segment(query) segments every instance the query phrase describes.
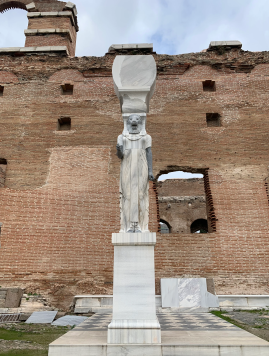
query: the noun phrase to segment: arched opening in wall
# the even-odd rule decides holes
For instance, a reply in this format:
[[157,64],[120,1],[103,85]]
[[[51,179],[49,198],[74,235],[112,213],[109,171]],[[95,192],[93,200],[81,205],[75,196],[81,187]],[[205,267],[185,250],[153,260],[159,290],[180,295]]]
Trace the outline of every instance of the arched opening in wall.
[[160,232],[163,234],[167,234],[171,232],[171,228],[170,224],[166,221],[162,219],[160,219]]
[[[24,47],[25,43],[25,39],[24,30],[27,29],[28,23],[27,15],[26,11],[26,5],[18,1],[11,1],[0,5],[0,48],[7,47]],[[11,9],[13,11],[7,11]]]
[[201,170],[188,168],[186,170],[176,170],[174,165],[169,173],[169,170],[160,172],[156,186],[158,196],[159,214],[160,222],[165,222],[169,221],[170,226],[169,233],[183,233],[187,234],[197,232],[204,233],[216,231],[216,220],[214,212],[213,201],[209,185],[208,171],[207,169]]
[[191,224],[190,231],[192,233],[208,233],[208,224],[207,220],[203,219],[197,219]]

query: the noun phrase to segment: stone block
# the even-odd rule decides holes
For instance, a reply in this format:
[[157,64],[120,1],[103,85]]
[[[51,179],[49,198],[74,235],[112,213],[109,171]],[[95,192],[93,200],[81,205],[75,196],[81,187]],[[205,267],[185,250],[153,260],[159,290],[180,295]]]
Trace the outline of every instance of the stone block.
[[232,308],[247,309],[268,308],[269,306],[269,295],[218,295],[220,306],[222,308],[226,308],[230,307]]
[[38,29],[37,32],[42,34],[46,34],[55,33],[56,31],[56,29]]
[[25,35],[29,35],[33,34],[33,35],[37,34],[38,30],[36,29],[27,29],[25,30],[24,31]]
[[14,52],[18,52],[20,51],[22,47],[10,47],[6,48],[0,48],[0,53],[5,53]]
[[37,52],[45,52],[43,51],[47,52],[51,52],[52,51],[51,46],[39,46],[41,47],[36,47],[35,50]]
[[156,243],[156,233],[152,233],[148,232],[149,233],[113,233],[112,236],[112,243],[114,246],[127,245],[132,245],[136,246],[143,245],[155,245]]
[[75,4],[71,2],[68,2],[65,6],[65,8],[70,9],[73,11],[75,17],[76,15],[77,17],[78,12],[77,14],[77,9]]
[[78,298],[76,301],[76,307],[81,307],[85,308],[90,307],[101,307],[100,298],[96,298],[92,297],[94,298]]
[[113,65],[112,71],[115,91],[120,101],[122,113],[145,113],[149,112],[149,103],[155,89],[156,79],[156,72],[157,74],[155,59],[150,55],[136,55],[130,56],[116,56]]
[[178,285],[178,279],[174,278],[170,278],[168,279],[161,279],[161,289],[162,303],[162,307],[168,307],[170,308],[179,307]]
[[72,16],[70,17],[74,16],[73,15],[71,11],[61,11],[60,13],[59,11],[57,16],[68,17]]
[[215,295],[216,295],[215,291],[215,287],[214,280],[213,278],[207,278],[206,281],[207,287],[207,291],[212,294]]
[[19,288],[8,288],[7,291],[5,307],[8,308],[18,308],[20,305],[21,299],[23,295],[23,290]]
[[26,5],[26,7],[27,11],[31,11],[35,10],[36,7],[34,2],[31,3]]
[[139,43],[137,44],[113,44],[109,47],[108,51],[124,49],[151,49],[149,50],[153,51],[153,43]]
[[85,321],[89,317],[78,316],[66,315],[54,321],[51,325],[58,326],[66,326],[71,325],[69,326],[78,325]]
[[31,315],[31,313],[20,313],[19,320],[20,321],[26,321]]
[[42,17],[54,17],[59,16],[59,14],[58,16],[59,12],[42,12],[40,13]]
[[217,47],[221,47],[225,46],[230,47],[237,47],[241,48],[242,47],[242,43],[239,41],[235,40],[233,41],[211,41],[209,45],[209,48]]
[[35,52],[37,47],[21,47],[19,50],[19,52]]
[[44,311],[40,312],[33,312],[31,316],[27,319],[26,323],[37,324],[48,324],[52,323],[57,313],[57,311]]
[[6,302],[5,297],[4,299],[0,299],[0,308],[5,308],[5,304]]
[[[156,316],[155,295],[154,268],[154,249],[156,233],[131,233],[123,234],[113,234],[114,243],[116,241],[114,248],[114,273],[113,296],[113,318],[108,328],[107,340],[109,344],[148,343],[160,343],[161,339],[160,325]],[[120,244],[117,246],[118,240]]]
[[41,16],[41,12],[28,12],[27,15],[28,18],[40,17]]
[[102,299],[101,297],[101,307],[112,306],[113,306],[113,299],[112,297],[108,298],[103,297]]
[[170,307],[168,308],[179,307],[187,308],[194,307],[208,308],[211,307],[219,307],[218,297],[208,292],[207,287],[206,278],[165,278],[161,280],[161,284],[162,306],[163,308]]
[[51,51],[64,51],[68,53],[68,50],[66,46],[52,46],[50,47]]

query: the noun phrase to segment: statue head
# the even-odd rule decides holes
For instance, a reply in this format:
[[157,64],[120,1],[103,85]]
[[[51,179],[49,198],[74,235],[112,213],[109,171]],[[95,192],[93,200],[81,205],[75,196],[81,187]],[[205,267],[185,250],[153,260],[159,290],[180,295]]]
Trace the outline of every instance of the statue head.
[[132,134],[139,134],[141,132],[142,128],[142,120],[139,114],[133,114],[129,116],[127,123],[127,128],[129,133]]

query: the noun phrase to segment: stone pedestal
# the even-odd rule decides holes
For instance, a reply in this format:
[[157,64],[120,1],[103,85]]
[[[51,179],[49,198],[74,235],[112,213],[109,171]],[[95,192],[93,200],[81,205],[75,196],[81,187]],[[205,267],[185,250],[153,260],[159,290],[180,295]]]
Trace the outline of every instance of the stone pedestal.
[[156,316],[155,297],[154,249],[156,242],[156,233],[116,233],[112,234],[112,242],[114,246],[114,271],[113,294],[113,316],[112,321],[108,327],[108,333],[107,342],[111,344],[156,344],[161,343],[161,336],[160,325]]

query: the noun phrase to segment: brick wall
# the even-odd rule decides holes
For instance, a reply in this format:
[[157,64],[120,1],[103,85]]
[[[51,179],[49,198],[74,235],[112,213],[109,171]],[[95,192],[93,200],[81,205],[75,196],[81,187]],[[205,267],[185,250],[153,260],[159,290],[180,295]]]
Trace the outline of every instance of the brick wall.
[[189,179],[167,179],[160,181],[159,180],[157,184],[158,190],[158,195],[159,197],[178,196],[203,196],[205,195],[204,186],[204,182],[203,178],[193,178]]
[[67,46],[68,50],[70,56],[75,56],[76,42],[76,37],[77,35],[76,30],[71,21],[69,17],[52,17],[47,17],[29,18],[28,29],[31,30],[57,29],[69,31],[69,33],[53,34],[46,34],[30,35],[26,36],[25,47],[46,46]]
[[[47,295],[52,303],[66,308],[76,293],[112,293],[113,254],[111,234],[119,229],[119,203],[118,198],[119,162],[115,154],[116,140],[123,128],[118,100],[114,92],[111,70],[114,56],[74,58],[40,55],[20,57],[0,55],[0,85],[4,85],[4,95],[0,97],[0,157],[7,160],[5,186],[0,189],[0,221],[3,222],[0,255],[1,286],[18,286]],[[146,128],[153,140],[153,163],[155,176],[170,171],[182,170],[196,172],[208,170],[208,179],[216,223],[216,231],[208,234],[159,234],[156,249],[156,291],[159,292],[159,278],[164,277],[198,276],[215,278],[217,294],[268,294],[269,240],[268,226],[269,220],[268,198],[265,183],[268,174],[269,140],[268,108],[269,84],[269,52],[256,53],[236,51],[221,56],[213,52],[172,56],[155,55],[158,71],[156,91],[151,102]],[[158,230],[158,210],[154,188],[151,183],[150,198],[150,230]],[[221,115],[221,127],[206,127],[206,113],[216,112]],[[56,131],[59,117],[71,117],[71,131]],[[61,84],[65,81],[74,83],[74,95],[61,95]],[[202,85],[203,80],[216,80],[216,92],[203,92]],[[242,64],[251,64],[253,69],[246,68]]]

